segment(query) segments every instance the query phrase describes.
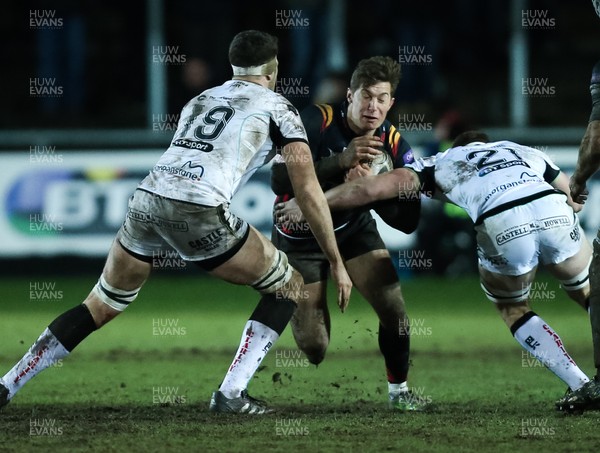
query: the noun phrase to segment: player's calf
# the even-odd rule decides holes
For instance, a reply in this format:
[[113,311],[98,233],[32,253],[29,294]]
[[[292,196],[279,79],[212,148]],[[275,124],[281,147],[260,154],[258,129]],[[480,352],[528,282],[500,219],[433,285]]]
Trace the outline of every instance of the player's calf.
[[329,344],[330,334],[330,318],[327,304],[325,291],[327,283],[326,281],[312,283],[305,285],[305,289],[307,297],[297,308],[291,320],[291,325],[294,338],[299,349],[304,352],[311,364],[318,365],[323,361]]
[[294,338],[299,349],[304,353],[311,364],[318,365],[324,360],[329,343],[329,335],[325,327],[325,323],[321,321],[322,315],[316,317],[318,321],[307,323],[306,318],[297,313],[301,310],[299,308],[292,318],[291,323]]

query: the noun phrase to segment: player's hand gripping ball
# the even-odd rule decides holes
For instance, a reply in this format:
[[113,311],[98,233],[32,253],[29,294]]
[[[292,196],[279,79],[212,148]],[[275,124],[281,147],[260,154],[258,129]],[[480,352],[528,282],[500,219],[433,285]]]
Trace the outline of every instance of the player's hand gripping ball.
[[384,151],[374,159],[369,162],[369,164],[372,170],[372,173],[376,175],[379,174],[390,171],[394,168],[393,163],[391,156],[386,152]]

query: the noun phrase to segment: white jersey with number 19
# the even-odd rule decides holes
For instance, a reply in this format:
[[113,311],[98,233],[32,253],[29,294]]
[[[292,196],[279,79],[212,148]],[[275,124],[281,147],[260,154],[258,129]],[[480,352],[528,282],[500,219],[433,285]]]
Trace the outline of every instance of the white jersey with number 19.
[[252,175],[257,169],[271,160],[279,149],[289,143],[298,141],[307,142],[306,133],[298,112],[283,96],[257,84],[239,80],[230,80],[222,85],[205,91],[185,105],[182,111],[177,130],[170,146],[140,184],[139,188],[171,199],[209,206],[216,206],[229,203],[234,194]]

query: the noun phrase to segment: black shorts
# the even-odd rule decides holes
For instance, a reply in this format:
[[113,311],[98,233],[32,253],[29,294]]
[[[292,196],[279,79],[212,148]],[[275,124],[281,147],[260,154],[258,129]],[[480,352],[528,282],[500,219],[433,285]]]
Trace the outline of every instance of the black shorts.
[[[290,264],[302,275],[306,284],[327,280],[329,268],[329,263],[315,239],[291,239],[283,235],[273,228],[272,233],[272,242],[279,249],[286,253]],[[336,232],[337,243],[341,254],[346,261],[375,250],[387,249],[377,229],[376,222],[368,212],[363,212],[347,226]]]

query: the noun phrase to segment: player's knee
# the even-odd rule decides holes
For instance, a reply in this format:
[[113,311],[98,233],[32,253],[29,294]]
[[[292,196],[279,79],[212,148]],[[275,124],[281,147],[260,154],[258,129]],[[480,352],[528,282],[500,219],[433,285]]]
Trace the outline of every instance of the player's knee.
[[290,265],[292,272],[290,280],[279,290],[283,296],[292,299],[299,306],[304,304],[308,299],[308,294],[304,286],[304,281],[302,275],[294,268]]
[[590,290],[589,273],[589,268],[592,261],[591,256],[588,263],[581,272],[569,279],[561,279],[560,282],[562,287],[566,291],[570,298],[581,304],[589,295]]
[[111,320],[127,308],[128,305],[136,299],[141,288],[137,288],[133,290],[123,290],[112,286],[105,280],[102,274],[99,280],[93,289],[92,292],[96,299],[86,300],[86,304],[90,310],[98,327],[100,327]]
[[378,316],[380,323],[387,328],[391,328],[391,326],[397,326],[399,323],[408,319],[408,314],[407,314],[404,302],[401,296],[398,298],[387,299],[387,302],[378,307],[374,305],[374,308]]
[[298,348],[306,355],[310,363],[317,365],[323,361],[329,342],[329,335],[325,327],[315,323],[308,325],[299,319],[297,311],[292,318],[291,322],[292,332]]
[[328,346],[328,342],[326,339],[322,339],[308,338],[304,340],[296,338],[297,344],[299,348],[306,356],[309,362],[314,365],[318,365],[324,360],[326,352]]
[[301,275],[289,264],[288,259],[285,253],[278,250],[268,270],[258,279],[250,285],[263,295],[276,293],[285,298],[297,301],[303,298],[303,280]]
[[480,284],[483,291],[488,299],[496,304],[516,304],[526,302],[529,296],[531,288],[531,283],[523,283],[520,289],[512,291],[502,290],[495,288],[493,288],[482,280]]
[[314,365],[318,365],[324,360],[326,351],[326,347],[308,347],[310,348],[303,349],[303,351],[307,357],[308,361]]

